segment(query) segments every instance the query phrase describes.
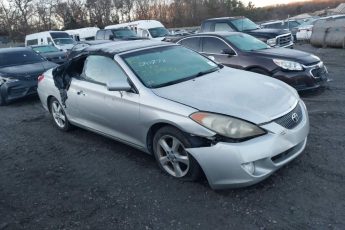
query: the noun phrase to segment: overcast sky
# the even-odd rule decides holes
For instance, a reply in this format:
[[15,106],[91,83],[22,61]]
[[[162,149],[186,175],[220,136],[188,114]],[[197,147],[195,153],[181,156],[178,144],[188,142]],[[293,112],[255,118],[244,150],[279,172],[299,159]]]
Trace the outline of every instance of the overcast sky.
[[256,6],[263,6],[279,4],[285,4],[293,2],[303,1],[302,0],[242,0],[243,2],[247,4],[250,1],[252,1],[255,5]]

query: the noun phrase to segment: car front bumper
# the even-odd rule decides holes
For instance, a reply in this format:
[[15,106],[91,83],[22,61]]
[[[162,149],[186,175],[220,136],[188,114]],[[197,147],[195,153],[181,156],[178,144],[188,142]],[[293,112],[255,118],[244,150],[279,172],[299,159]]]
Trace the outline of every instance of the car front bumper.
[[0,86],[0,94],[1,98],[5,103],[9,103],[13,101],[30,95],[37,94],[37,80],[17,80],[19,81],[11,82],[6,82],[1,85]]
[[329,76],[327,68],[321,63],[316,65],[310,66],[304,66],[304,71],[286,71],[280,70],[275,73],[271,76],[282,81],[286,83],[295,88],[299,92],[315,90],[316,89],[327,86],[329,81]]
[[[287,129],[274,122],[260,126],[267,130],[268,134],[240,143],[230,143],[220,142],[210,147],[192,148],[186,150],[197,160],[203,170],[212,189],[221,189],[241,187],[252,185],[264,180],[281,167],[300,155],[305,148],[309,131],[309,118],[304,103],[301,101],[303,117],[302,121],[293,129]],[[247,170],[245,165],[252,164],[255,168],[253,173]]]

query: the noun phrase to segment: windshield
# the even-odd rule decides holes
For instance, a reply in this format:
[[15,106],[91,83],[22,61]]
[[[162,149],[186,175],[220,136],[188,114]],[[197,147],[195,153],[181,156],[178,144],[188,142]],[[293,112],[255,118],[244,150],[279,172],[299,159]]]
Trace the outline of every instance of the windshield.
[[13,51],[4,53],[0,53],[0,67],[12,66],[30,64],[37,63],[45,61],[45,59],[41,56],[33,51],[29,50],[24,50],[22,51]]
[[56,45],[63,45],[76,44],[76,41],[72,40],[74,39],[68,38],[55,38],[57,39],[53,39]]
[[136,34],[131,30],[127,28],[123,28],[119,29],[113,29],[112,31],[116,39],[117,38],[123,39],[125,38],[129,38],[136,37]]
[[243,51],[253,51],[257,50],[268,49],[270,48],[267,44],[256,38],[250,35],[244,34],[236,34],[232,35],[226,36],[224,37],[232,44],[239,49]]
[[238,31],[242,31],[255,30],[259,28],[258,25],[251,21],[250,19],[246,18],[239,18],[241,19],[236,19],[231,21],[231,23],[235,26]]
[[162,27],[156,27],[158,28],[153,28],[149,29],[149,31],[152,37],[155,38],[160,37],[164,37],[168,35],[169,35],[169,31],[166,28]]
[[33,50],[40,53],[58,52],[60,50],[53,46],[38,46],[36,47],[32,47]]
[[169,46],[165,47],[153,48],[147,50],[139,51],[123,55],[122,57],[127,64],[146,87],[151,88],[157,88],[166,86],[189,80],[190,79],[201,76],[208,73],[219,69],[216,64],[203,56],[193,51],[181,46]]

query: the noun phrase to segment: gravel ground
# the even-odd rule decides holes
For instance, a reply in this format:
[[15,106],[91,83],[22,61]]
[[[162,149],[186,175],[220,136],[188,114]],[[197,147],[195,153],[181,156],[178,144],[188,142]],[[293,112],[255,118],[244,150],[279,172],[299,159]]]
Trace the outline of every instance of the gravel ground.
[[55,128],[49,115],[44,111],[36,97],[23,100],[0,109],[0,229],[150,229],[345,229],[345,140],[345,81],[344,70],[345,50],[333,49],[316,49],[306,45],[297,45],[296,48],[315,53],[322,58],[328,67],[333,81],[325,92],[302,96],[309,109],[311,124],[311,131],[307,148],[301,156],[260,184],[247,188],[233,190],[217,191],[211,190],[205,181],[197,183],[183,182],[168,177],[159,170],[153,158],[137,150],[117,142],[81,129],[76,129],[68,133],[60,132]]

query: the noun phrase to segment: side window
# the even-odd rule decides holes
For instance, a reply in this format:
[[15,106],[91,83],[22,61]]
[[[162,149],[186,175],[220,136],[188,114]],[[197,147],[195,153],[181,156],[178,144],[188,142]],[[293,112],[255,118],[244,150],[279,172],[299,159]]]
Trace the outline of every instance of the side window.
[[30,46],[34,45],[38,45],[38,39],[33,39],[31,40],[27,40],[27,45]]
[[223,49],[229,49],[229,45],[228,47],[224,42],[217,38],[208,37],[204,37],[206,38],[203,38],[203,51],[204,53],[215,54],[221,54]]
[[210,32],[211,30],[212,22],[205,22],[203,26],[203,30],[202,28],[203,32]]
[[99,30],[96,35],[96,39],[99,40],[104,40],[104,36],[105,32],[104,30]]
[[215,26],[215,30],[216,32],[223,31],[229,31],[227,32],[231,31],[234,31],[229,25],[228,23],[216,23]]
[[181,40],[179,43],[180,44],[186,47],[195,51],[200,51],[200,38],[198,37],[194,37],[196,38],[189,38]]
[[52,39],[49,37],[47,37],[47,40],[48,44],[53,44]]
[[103,39],[108,40],[110,40],[110,37],[113,36],[114,36],[112,31],[110,30],[106,30],[105,33],[105,38]]
[[126,74],[123,71],[115,62],[114,60],[108,57],[102,56],[98,56],[94,55],[96,56],[89,56],[86,60],[84,67],[83,74],[82,73],[84,79],[98,83],[105,84],[117,78],[127,78]]

